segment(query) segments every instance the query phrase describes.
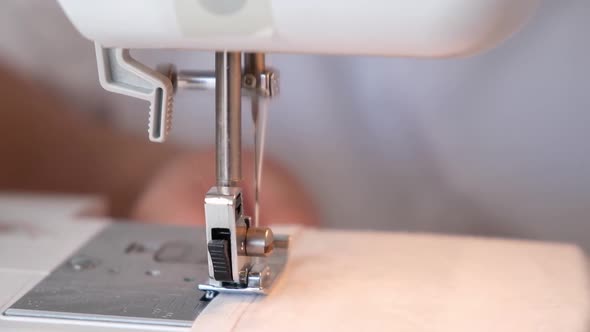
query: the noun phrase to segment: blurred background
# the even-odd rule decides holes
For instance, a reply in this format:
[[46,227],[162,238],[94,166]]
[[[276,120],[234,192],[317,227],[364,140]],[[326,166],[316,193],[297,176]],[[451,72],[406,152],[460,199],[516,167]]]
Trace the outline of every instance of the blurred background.
[[[267,136],[267,155],[283,162],[305,185],[320,209],[322,226],[327,227],[452,233],[525,238],[573,242],[590,251],[590,45],[590,3],[586,0],[545,0],[531,21],[518,33],[498,47],[484,54],[468,58],[440,60],[298,55],[271,55],[267,61],[281,72],[281,97],[272,101]],[[74,107],[114,126],[147,137],[147,106],[143,102],[105,92],[99,85],[92,43],[82,38],[69,22],[54,0],[3,0],[0,4],[0,62],[51,88],[68,99]],[[177,95],[172,142],[212,147],[214,138],[214,93],[180,91]],[[175,63],[178,69],[212,69],[214,58],[212,53],[140,50],[133,53],[138,59],[152,66],[161,63]],[[252,127],[246,127],[245,134],[252,136]]]

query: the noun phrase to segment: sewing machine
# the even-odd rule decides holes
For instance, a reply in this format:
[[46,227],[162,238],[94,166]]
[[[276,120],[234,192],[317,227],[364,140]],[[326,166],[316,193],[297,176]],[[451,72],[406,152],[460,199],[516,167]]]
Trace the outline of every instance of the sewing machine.
[[[516,30],[530,16],[535,0],[395,0],[347,1],[213,0],[107,0],[99,1],[59,0],[63,10],[81,34],[95,43],[100,83],[106,90],[149,101],[148,131],[150,140],[163,143],[172,127],[173,96],[178,89],[216,90],[216,181],[202,197],[194,197],[195,204],[205,201],[206,228],[185,228],[110,222],[98,217],[101,204],[95,200],[11,196],[0,199],[3,217],[16,219],[2,244],[14,248],[0,254],[0,281],[9,287],[0,288],[1,330],[109,331],[122,329],[177,330],[266,330],[397,329],[407,331],[446,330],[469,327],[484,330],[501,326],[525,329],[542,326],[548,329],[582,331],[587,325],[588,294],[584,255],[577,248],[565,245],[399,234],[316,231],[293,226],[272,229],[258,224],[258,205],[252,217],[244,215],[241,166],[241,97],[249,99],[255,122],[255,188],[260,188],[266,109],[279,92],[279,72],[266,66],[264,53],[317,53],[419,57],[443,57],[469,55],[492,47]],[[168,64],[152,69],[133,59],[130,48],[165,48],[215,51],[215,70],[179,70]],[[539,314],[569,313],[567,319],[555,323]],[[491,323],[495,319],[505,319],[509,310],[522,316],[508,319],[513,323]],[[546,290],[563,285],[564,294]],[[358,307],[373,308],[367,313]],[[512,269],[515,275],[501,272]]]

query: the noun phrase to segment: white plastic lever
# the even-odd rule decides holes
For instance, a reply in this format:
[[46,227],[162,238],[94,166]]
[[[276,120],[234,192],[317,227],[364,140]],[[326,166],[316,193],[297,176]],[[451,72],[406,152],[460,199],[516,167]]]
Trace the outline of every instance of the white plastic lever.
[[149,139],[154,142],[164,142],[171,128],[172,107],[174,90],[172,82],[164,75],[140,63],[132,58],[128,49],[116,48],[105,48],[97,43],[95,45],[99,78],[101,85],[105,90],[149,101],[150,105],[149,121],[148,125]]

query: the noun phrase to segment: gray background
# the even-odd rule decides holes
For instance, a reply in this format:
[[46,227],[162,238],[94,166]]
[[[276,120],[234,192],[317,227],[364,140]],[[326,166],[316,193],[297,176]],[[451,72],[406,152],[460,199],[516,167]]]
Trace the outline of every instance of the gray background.
[[[590,250],[590,55],[590,3],[586,0],[545,0],[532,20],[524,29],[494,50],[476,57],[448,60],[421,60],[371,57],[272,55],[269,60],[282,74],[282,95],[272,106],[267,143],[269,154],[282,161],[303,181],[320,207],[324,226],[335,227],[441,232],[516,237],[575,242]],[[144,135],[147,121],[146,104],[103,92],[98,85],[92,45],[79,36],[52,0],[4,0],[0,5],[0,60],[18,67],[66,94],[77,107],[97,114],[117,126]],[[213,144],[213,95],[209,93],[180,93],[177,97],[173,141],[200,145]],[[212,68],[213,56],[209,53],[159,51],[143,51],[134,53],[146,63],[175,62],[179,68]]]

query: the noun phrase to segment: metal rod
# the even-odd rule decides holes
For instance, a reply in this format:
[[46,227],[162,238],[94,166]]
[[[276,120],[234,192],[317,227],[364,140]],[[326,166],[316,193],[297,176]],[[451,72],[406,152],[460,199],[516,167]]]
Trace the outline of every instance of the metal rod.
[[216,173],[218,186],[236,186],[241,179],[241,53],[237,52],[216,52],[216,124]]
[[257,77],[265,70],[265,53],[245,53],[245,67],[246,71],[253,74]]
[[176,83],[178,88],[184,89],[207,90],[211,90],[215,89],[216,73],[212,71],[187,71],[179,71],[176,77]]

